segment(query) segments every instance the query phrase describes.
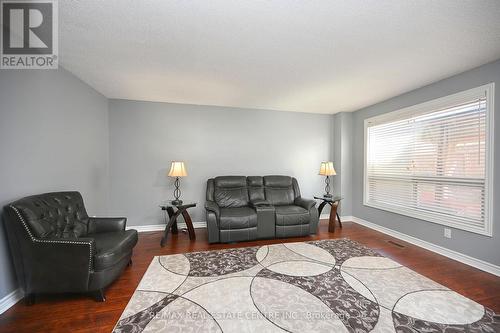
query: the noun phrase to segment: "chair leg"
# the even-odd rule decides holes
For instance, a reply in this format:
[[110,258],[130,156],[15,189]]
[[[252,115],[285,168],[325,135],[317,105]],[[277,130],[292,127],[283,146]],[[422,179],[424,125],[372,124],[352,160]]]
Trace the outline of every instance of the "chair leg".
[[93,293],[95,300],[99,302],[105,302],[106,300],[105,296],[104,289],[99,289]]
[[34,293],[31,293],[26,295],[25,294],[24,301],[27,306],[30,306],[34,304],[35,302],[35,295]]

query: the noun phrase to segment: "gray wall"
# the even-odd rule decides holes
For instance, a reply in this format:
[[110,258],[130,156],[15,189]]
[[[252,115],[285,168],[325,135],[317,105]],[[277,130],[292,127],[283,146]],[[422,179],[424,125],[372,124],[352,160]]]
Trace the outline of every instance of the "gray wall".
[[[335,195],[341,195],[342,173],[342,165],[341,161],[342,153],[342,132],[343,134],[341,114],[338,113],[332,116],[333,126],[333,143],[332,141],[333,151],[332,159],[337,175],[332,177],[331,182],[333,189],[332,193]],[[339,215],[343,211],[344,205],[346,201],[345,199],[341,204],[339,210]]]
[[332,126],[331,115],[239,109],[234,108],[188,105],[120,100],[111,100],[109,106],[110,142],[110,214],[127,216],[131,225],[150,225],[163,223],[158,205],[162,201],[172,197],[173,179],[166,177],[172,159],[186,162],[188,177],[181,179],[182,199],[198,201],[198,206],[191,211],[193,221],[205,221],[204,208],[206,179],[220,175],[252,175],[283,174],[297,177],[303,196],[311,198],[315,194],[321,194],[323,190],[323,179],[318,173],[320,162],[331,158],[332,146]]
[[352,113],[341,112],[333,115],[334,129],[334,138],[333,143],[334,149],[333,156],[333,160],[337,175],[333,177],[334,191],[333,191],[335,195],[341,195],[343,198],[339,207],[340,215],[347,216],[352,215]]
[[[0,70],[0,155],[2,159],[0,166],[0,207],[23,196],[50,191],[67,190],[78,190],[82,192],[89,214],[105,214],[107,205],[108,149],[107,99],[63,69],[56,70]],[[11,262],[4,229],[3,220],[0,226],[0,299],[18,287]]]
[[[421,88],[378,104],[357,111],[352,114],[353,161],[352,166],[352,207],[353,215],[380,225],[480,259],[500,266],[500,209],[498,205],[500,196],[500,61],[491,63]],[[452,239],[443,238],[443,226],[369,207],[363,206],[363,173],[364,119],[448,95],[479,86],[495,81],[496,108],[495,113],[495,146],[494,195],[497,205],[494,210],[493,238],[455,229],[452,230]]]

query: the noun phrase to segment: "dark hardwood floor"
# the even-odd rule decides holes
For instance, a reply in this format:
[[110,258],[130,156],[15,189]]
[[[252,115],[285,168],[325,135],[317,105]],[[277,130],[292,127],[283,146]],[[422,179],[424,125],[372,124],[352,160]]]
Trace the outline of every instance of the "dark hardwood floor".
[[[85,295],[57,295],[37,297],[35,305],[27,306],[21,301],[0,316],[0,332],[110,332],[118,319],[154,256],[195,251],[260,245],[276,243],[347,237],[377,250],[382,254],[492,309],[500,314],[500,278],[399,240],[350,222],[343,223],[344,227],[336,229],[335,233],[329,233],[327,221],[323,220],[320,225],[319,232],[315,237],[256,241],[233,244],[224,244],[208,245],[206,229],[196,229],[197,241],[190,241],[187,234],[170,235],[164,248],[160,247],[161,232],[141,233],[133,257],[133,265],[127,268],[119,279],[109,287],[106,293],[107,301],[102,304]],[[400,247],[388,242],[391,240],[405,247]]]

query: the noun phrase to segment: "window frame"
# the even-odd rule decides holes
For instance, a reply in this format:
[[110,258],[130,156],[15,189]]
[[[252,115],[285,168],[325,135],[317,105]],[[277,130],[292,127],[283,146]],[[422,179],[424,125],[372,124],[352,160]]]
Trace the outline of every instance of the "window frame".
[[[495,110],[494,103],[495,82],[491,83],[443,97],[368,118],[364,120],[364,157],[363,168],[364,172],[363,179],[363,205],[366,206],[426,221],[491,237],[493,234],[493,211],[494,207],[493,203],[494,167],[494,114]],[[373,125],[402,120],[427,113],[431,113],[440,109],[452,106],[479,96],[486,94],[485,155],[485,208],[484,226],[483,228],[471,226],[464,223],[457,222],[453,223],[446,221],[436,213],[428,212],[417,212],[413,209],[397,208],[393,206],[374,203],[368,201],[369,186],[368,181],[368,149],[369,145],[368,128]]]

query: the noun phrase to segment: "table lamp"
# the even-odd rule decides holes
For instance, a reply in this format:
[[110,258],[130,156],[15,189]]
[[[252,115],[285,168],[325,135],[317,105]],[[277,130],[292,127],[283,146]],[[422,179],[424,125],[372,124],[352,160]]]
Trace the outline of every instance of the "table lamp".
[[181,194],[180,188],[180,177],[184,177],[187,176],[187,172],[183,162],[181,161],[172,161],[170,170],[168,174],[169,177],[174,177],[176,178],[174,183],[175,187],[174,194],[175,200],[171,201],[173,205],[181,205],[183,201],[179,199]]
[[330,181],[329,176],[337,175],[333,165],[333,162],[329,161],[326,162],[321,162],[320,168],[319,175],[326,176],[325,182],[326,184],[324,197],[328,197],[328,198],[332,197],[332,194],[330,194]]

